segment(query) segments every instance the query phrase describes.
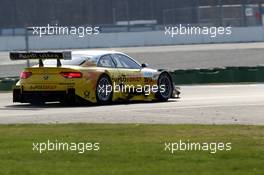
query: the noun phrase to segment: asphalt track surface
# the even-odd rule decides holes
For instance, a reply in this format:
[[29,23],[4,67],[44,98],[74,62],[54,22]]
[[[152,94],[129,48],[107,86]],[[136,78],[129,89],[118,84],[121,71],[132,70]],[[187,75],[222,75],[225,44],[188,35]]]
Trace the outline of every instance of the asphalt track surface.
[[[263,65],[264,63],[263,51],[264,47],[264,43],[238,43],[236,44],[214,44],[192,45],[159,46],[145,47],[112,48],[108,48],[106,49],[120,51],[126,53],[142,63],[146,62],[149,63],[150,67],[159,68],[171,69],[172,70],[179,69],[202,68],[224,67],[229,66],[250,66]],[[0,52],[0,77],[11,76],[18,76],[25,66],[25,61],[13,62],[9,60],[8,56],[9,52]]]
[[255,125],[264,125],[264,84],[245,84],[243,85],[222,85],[200,86],[182,86],[181,89],[182,94],[180,99],[172,99],[168,102],[160,103],[155,102],[139,103],[116,104],[105,106],[98,106],[94,105],[88,106],[64,107],[59,104],[55,103],[37,107],[32,106],[28,104],[17,104],[12,103],[12,93],[0,93],[0,124],[7,124],[32,123],[117,123],[135,123],[158,124],[232,124]]

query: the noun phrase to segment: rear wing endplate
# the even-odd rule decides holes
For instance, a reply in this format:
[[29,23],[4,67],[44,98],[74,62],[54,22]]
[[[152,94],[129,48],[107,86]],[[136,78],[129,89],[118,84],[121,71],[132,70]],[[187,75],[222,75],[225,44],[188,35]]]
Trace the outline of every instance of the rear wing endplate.
[[39,67],[43,67],[44,65],[42,60],[51,59],[56,59],[57,61],[57,67],[60,67],[61,65],[61,59],[66,60],[71,60],[72,56],[71,51],[66,51],[62,52],[10,52],[9,56],[11,60],[34,60],[38,59],[39,61]]

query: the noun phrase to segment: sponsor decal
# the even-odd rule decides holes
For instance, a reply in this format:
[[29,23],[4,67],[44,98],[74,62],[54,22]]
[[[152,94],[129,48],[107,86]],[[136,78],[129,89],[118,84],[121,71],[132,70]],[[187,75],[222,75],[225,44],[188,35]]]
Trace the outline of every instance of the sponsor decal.
[[152,78],[153,76],[153,72],[143,72],[143,77],[146,78]]
[[44,75],[43,78],[44,80],[48,80],[49,78],[49,76],[48,75]]
[[88,91],[84,91],[84,96],[85,98],[89,98],[90,96],[90,92]]
[[144,83],[147,84],[153,84],[157,83],[157,81],[152,79],[153,78],[144,78]]
[[113,77],[112,80],[113,82],[122,83],[138,82],[140,82],[144,79],[142,79],[142,75],[140,74],[127,74],[129,75],[124,76],[126,75],[115,77]]
[[55,89],[58,87],[55,85],[32,85],[28,88],[33,90],[38,89]]

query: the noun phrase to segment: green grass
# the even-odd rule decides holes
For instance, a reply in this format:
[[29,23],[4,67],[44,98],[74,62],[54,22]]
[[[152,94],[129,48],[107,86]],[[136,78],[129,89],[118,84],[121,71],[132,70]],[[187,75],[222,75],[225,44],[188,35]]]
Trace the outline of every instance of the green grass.
[[[252,175],[257,174],[264,174],[264,126],[233,126],[229,125],[225,126],[183,125],[124,125],[71,124],[67,125],[0,125],[0,175],[10,174],[17,175],[50,175],[54,174],[59,175],[98,175],[159,175],[176,174],[211,175],[226,174],[239,175],[248,174]],[[83,154],[79,154],[75,152],[59,151],[39,153],[32,150],[32,142],[47,142],[48,139],[52,141],[57,140],[63,142],[100,142],[100,151],[96,152],[87,152]],[[178,142],[179,140],[195,142],[232,142],[232,150],[227,152],[221,150],[215,154],[211,154],[207,151],[194,151],[176,152],[172,154],[164,150],[164,142]]]

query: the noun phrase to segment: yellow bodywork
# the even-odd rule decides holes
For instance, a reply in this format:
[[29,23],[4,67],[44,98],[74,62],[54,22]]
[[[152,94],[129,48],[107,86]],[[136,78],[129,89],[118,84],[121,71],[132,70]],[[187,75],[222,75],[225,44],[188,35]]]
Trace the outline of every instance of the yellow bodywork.
[[[151,86],[153,85],[157,85],[157,80],[160,74],[157,70],[145,68],[146,69],[135,69],[113,68],[109,68],[99,67],[88,65],[90,66],[73,66],[51,67],[37,67],[25,68],[24,72],[32,72],[32,74],[29,78],[25,79],[20,79],[15,88],[20,90],[22,94],[26,92],[51,92],[62,91],[66,93],[70,89],[75,89],[75,94],[85,100],[93,103],[97,103],[96,96],[96,88],[98,80],[102,74],[108,75],[112,82],[112,85],[119,85],[121,84],[138,86],[139,85],[143,86],[147,84]],[[146,100],[151,101],[155,99],[155,94],[151,92],[149,95],[139,94],[135,94],[119,92],[113,91],[112,101],[127,100],[133,101],[134,100]],[[60,72],[82,72],[82,78],[66,78],[61,75]]]

